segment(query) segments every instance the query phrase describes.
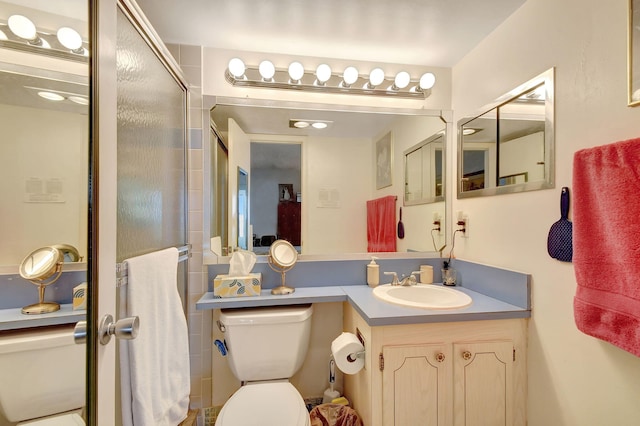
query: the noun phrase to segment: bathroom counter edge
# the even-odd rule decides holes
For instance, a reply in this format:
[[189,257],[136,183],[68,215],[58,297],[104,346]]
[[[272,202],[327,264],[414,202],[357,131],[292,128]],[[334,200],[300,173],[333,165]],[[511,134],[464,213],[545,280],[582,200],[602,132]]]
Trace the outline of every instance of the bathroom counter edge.
[[472,296],[473,301],[472,305],[464,308],[443,310],[412,308],[394,305],[377,299],[373,294],[372,289],[365,285],[352,285],[350,286],[332,286],[304,287],[296,289],[294,293],[287,295],[271,295],[269,289],[263,290],[260,296],[256,296],[225,298],[214,298],[212,291],[205,293],[196,303],[197,310],[288,305],[315,303],[337,302],[346,301],[350,303],[369,325],[376,326],[444,322],[470,321],[500,319],[523,318],[530,317],[531,311],[462,287],[456,288]]

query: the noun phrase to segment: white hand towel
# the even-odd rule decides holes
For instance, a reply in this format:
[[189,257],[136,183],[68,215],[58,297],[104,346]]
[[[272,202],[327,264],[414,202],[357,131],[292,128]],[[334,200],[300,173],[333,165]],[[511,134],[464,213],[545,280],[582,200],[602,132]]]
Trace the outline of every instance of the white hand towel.
[[122,392],[122,403],[123,425],[128,426],[175,426],[185,419],[188,411],[190,387],[189,351],[187,325],[177,288],[177,275],[178,253],[176,247],[132,258],[127,260],[128,271],[127,298],[127,311],[123,316],[138,316],[140,320],[140,328],[137,338],[129,341],[120,340],[120,357]]

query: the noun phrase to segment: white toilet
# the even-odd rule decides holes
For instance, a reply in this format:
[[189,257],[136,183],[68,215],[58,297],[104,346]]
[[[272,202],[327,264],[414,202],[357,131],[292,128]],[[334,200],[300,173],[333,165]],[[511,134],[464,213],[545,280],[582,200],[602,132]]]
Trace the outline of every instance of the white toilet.
[[0,417],[19,425],[45,426],[50,425],[85,425],[80,413],[85,404],[86,345],[75,344],[73,337],[73,325],[35,328],[2,333],[0,339]]
[[292,306],[221,310],[219,326],[223,332],[228,350],[228,359],[232,372],[244,384],[224,405],[216,420],[215,426],[308,426],[311,420],[303,399],[297,389],[287,380],[297,372],[303,363],[308,349],[313,305],[294,305]]

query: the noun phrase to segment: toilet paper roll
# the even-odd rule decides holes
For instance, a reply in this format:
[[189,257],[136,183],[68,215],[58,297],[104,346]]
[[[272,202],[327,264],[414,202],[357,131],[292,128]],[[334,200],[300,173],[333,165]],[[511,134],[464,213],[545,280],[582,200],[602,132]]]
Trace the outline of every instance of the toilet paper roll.
[[356,357],[356,353],[364,351],[364,347],[357,337],[357,336],[351,333],[344,332],[332,342],[331,349],[336,365],[340,371],[346,374],[355,374],[363,368],[365,363],[364,357]]

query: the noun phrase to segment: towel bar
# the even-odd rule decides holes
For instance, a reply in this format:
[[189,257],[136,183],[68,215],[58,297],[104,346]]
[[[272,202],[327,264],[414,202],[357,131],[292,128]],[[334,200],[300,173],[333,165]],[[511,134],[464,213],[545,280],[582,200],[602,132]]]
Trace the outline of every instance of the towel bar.
[[[128,268],[125,260],[124,262],[116,263],[116,287],[121,287],[127,285]],[[179,256],[178,262],[181,262],[187,260],[191,257],[191,244],[187,244],[183,246],[177,247]]]

